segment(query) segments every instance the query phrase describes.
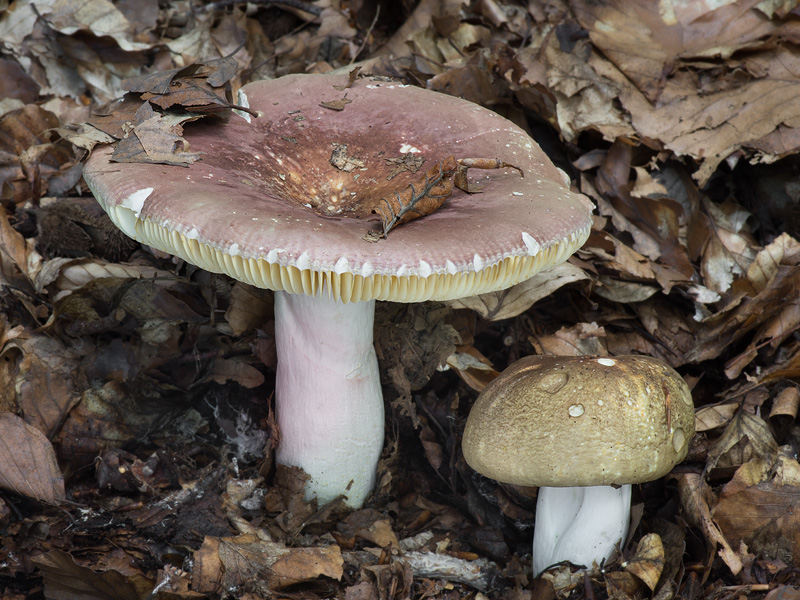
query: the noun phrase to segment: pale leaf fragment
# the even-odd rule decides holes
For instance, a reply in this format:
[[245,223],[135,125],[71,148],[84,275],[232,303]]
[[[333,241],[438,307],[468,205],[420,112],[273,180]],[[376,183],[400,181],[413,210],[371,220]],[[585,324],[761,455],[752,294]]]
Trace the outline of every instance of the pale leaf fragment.
[[588,279],[586,273],[581,269],[569,263],[564,263],[541,272],[531,278],[508,289],[460,299],[448,302],[452,308],[469,308],[489,320],[500,320],[514,317],[526,311],[538,301],[566,284]]

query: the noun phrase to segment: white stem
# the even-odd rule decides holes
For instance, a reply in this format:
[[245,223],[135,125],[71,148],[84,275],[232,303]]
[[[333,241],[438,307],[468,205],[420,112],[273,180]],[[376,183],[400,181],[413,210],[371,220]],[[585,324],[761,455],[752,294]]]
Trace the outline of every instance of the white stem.
[[593,563],[609,559],[617,548],[625,541],[629,529],[631,485],[624,485],[618,488],[607,486],[550,488],[539,487],[533,543],[533,573],[537,575],[552,564],[565,561],[591,568]]
[[373,345],[374,301],[344,304],[329,297],[324,292],[314,297],[275,292],[275,332],[278,360],[276,386],[276,413],[281,437],[277,452],[277,461],[282,464],[301,467],[311,478],[306,487],[306,498],[316,498],[322,505],[343,493],[349,505],[359,508],[374,486],[376,466],[383,446],[384,410],[377,360]]

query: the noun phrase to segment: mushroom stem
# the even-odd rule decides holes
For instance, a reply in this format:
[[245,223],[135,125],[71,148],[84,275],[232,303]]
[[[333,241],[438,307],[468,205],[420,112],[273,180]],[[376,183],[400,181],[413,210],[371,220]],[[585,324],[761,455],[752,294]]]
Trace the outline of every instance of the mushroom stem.
[[278,360],[276,384],[276,413],[281,435],[276,457],[279,463],[302,468],[312,479],[306,484],[306,499],[316,498],[322,505],[341,495],[345,495],[350,506],[359,507],[374,486],[376,467],[383,445],[384,409],[376,355],[373,345],[373,328],[375,301],[344,303],[335,300],[324,292],[309,296],[278,291],[275,295],[275,332]]
[[616,549],[623,544],[628,533],[631,492],[631,485],[623,485],[617,488],[608,486],[572,487],[539,487],[533,543],[533,572],[537,575],[553,564],[565,561],[591,569],[593,562],[599,563],[610,558]]

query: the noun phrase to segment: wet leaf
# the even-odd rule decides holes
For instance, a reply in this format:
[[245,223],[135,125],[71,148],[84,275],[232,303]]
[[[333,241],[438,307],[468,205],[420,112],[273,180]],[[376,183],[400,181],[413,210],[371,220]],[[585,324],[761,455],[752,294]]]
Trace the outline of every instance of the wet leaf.
[[42,432],[11,413],[0,413],[0,487],[37,500],[51,504],[57,504],[65,499],[64,480],[57,462],[54,450],[50,442]]

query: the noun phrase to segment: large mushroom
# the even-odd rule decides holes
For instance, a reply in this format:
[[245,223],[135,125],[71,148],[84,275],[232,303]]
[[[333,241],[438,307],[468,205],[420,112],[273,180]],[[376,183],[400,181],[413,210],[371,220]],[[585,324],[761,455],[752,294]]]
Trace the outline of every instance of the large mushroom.
[[533,545],[533,572],[537,575],[554,563],[565,561],[590,568],[611,557],[628,536],[631,484],[659,479],[686,457],[690,439],[694,433],[694,412],[691,394],[682,377],[664,362],[647,356],[619,356],[614,358],[530,356],[513,363],[483,390],[472,408],[465,427],[462,446],[466,462],[479,473],[505,483],[539,487]]
[[[293,75],[274,80],[253,82],[241,88],[239,102],[259,115],[235,114],[223,123],[202,121],[186,125],[184,136],[201,159],[188,167],[112,162],[110,148],[97,148],[83,169],[85,180],[114,223],[130,237],[213,272],[220,272],[255,286],[275,290],[275,322],[278,359],[276,408],[281,437],[276,460],[303,468],[311,477],[306,494],[324,503],[343,493],[351,505],[360,506],[372,487],[383,442],[383,401],[372,337],[375,299],[402,302],[453,299],[506,288],[568,258],[589,235],[591,205],[584,196],[570,192],[565,174],[554,166],[525,131],[489,110],[457,98],[380,79],[349,80],[347,76]],[[470,179],[478,178],[484,192],[471,195],[457,188],[438,212],[399,227],[377,242],[364,241],[365,234],[376,227],[358,209],[419,181],[423,173],[449,157],[500,159],[520,169],[469,171]]]

